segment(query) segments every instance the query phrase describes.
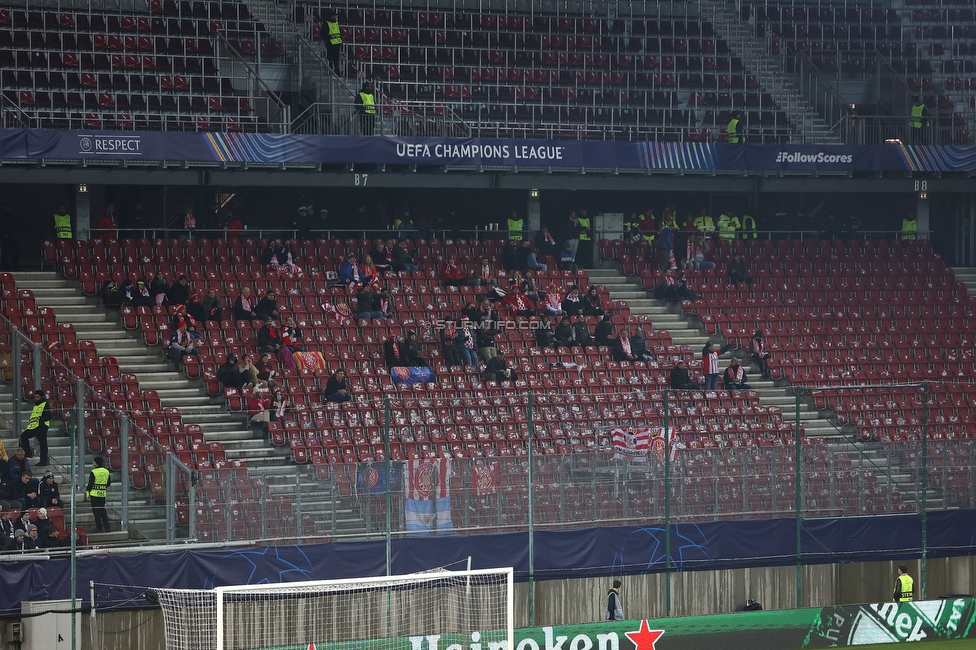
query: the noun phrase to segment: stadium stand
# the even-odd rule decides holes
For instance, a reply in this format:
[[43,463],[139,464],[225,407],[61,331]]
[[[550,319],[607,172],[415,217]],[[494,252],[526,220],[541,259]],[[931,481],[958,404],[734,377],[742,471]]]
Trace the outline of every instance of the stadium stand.
[[[743,110],[751,142],[794,142],[801,127],[768,90],[773,81],[762,71],[749,69],[737,52],[745,45],[723,39],[708,19],[705,4],[657,7],[651,14],[609,16],[529,11],[436,11],[404,5],[387,9],[353,4],[337,7],[346,51],[345,77],[378,81],[385,114],[438,107],[441,116],[451,112],[468,132],[485,136],[722,141],[731,116]],[[252,16],[246,3],[152,0],[144,10],[77,12],[45,8],[0,7],[0,87],[8,110],[7,125],[45,128],[226,131],[281,130],[279,88],[253,92],[254,65],[295,64],[296,54],[285,50],[285,40],[295,47],[301,37],[319,41],[324,14],[335,3],[299,2],[287,17],[273,12],[262,21]],[[974,113],[972,29],[966,22],[972,10],[919,3],[898,11],[870,1],[854,6],[824,2],[811,6],[756,5],[749,18],[757,39],[773,58],[789,51],[789,61],[808,60],[834,84],[890,72],[905,93],[919,94],[950,142],[967,143]]]
[[14,7],[0,8],[0,87],[7,105],[21,108],[9,118],[26,122],[12,125],[41,128],[230,131],[267,130],[268,124],[259,118],[241,75],[230,71],[229,47],[241,61],[260,55],[267,63],[284,59],[283,47],[268,37],[262,24],[252,20],[244,3],[152,0],[146,12],[97,11],[93,12],[58,11],[52,8],[29,10]]

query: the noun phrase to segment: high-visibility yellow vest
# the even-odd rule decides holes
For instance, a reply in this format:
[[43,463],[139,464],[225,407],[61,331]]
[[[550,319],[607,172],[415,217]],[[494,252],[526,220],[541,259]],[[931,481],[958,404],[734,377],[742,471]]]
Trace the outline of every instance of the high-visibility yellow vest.
[[693,224],[701,233],[709,234],[715,231],[715,226],[711,216],[700,216],[695,218]]
[[922,104],[911,107],[911,112],[910,127],[918,129],[922,128],[922,123],[923,113],[926,105]]
[[906,219],[903,219],[901,235],[901,240],[917,240],[917,235],[918,225],[916,219]]
[[55,213],[54,216],[55,236],[59,239],[72,239],[72,234],[71,217],[67,214],[59,214]]
[[360,92],[359,94],[362,101],[364,114],[375,115],[377,111],[373,95],[370,93]]
[[340,28],[338,21],[328,21],[326,22],[329,38],[329,43],[332,45],[341,45],[342,43]]
[[522,240],[523,238],[522,229],[523,231],[524,220],[520,219],[508,219],[508,226],[509,238],[513,240]]
[[41,418],[46,407],[47,403],[43,401],[40,403],[35,405],[32,409],[27,427],[27,430],[33,430],[39,428],[42,424],[45,426],[50,426],[50,420],[42,422]]
[[741,223],[742,239],[757,238],[756,227],[756,223],[753,217],[746,215],[744,215]]
[[739,120],[737,118],[733,118],[728,124],[727,129],[728,138],[728,142],[732,144],[736,144],[740,142],[740,139],[738,133]]
[[728,215],[722,214],[718,220],[719,235],[721,239],[728,240],[735,239],[735,233],[740,225],[737,217],[729,217]]
[[896,602],[909,602],[913,601],[913,578],[907,574],[903,574],[898,577],[897,581],[900,583],[900,594]]
[[579,218],[579,223],[582,228],[582,230],[579,237],[580,241],[588,241],[591,239],[590,230],[590,218]]
[[95,479],[93,489],[88,492],[88,497],[98,497],[102,498],[106,497],[110,478],[110,474],[109,470],[103,467],[96,467],[91,472]]

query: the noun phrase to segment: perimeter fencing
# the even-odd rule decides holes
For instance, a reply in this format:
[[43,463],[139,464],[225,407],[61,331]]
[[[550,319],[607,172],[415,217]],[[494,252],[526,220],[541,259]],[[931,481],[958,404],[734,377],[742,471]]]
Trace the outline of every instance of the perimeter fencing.
[[[111,519],[130,532],[128,544],[186,542],[218,544],[381,540],[417,536],[560,530],[610,526],[657,526],[748,519],[796,519],[797,527],[796,563],[801,565],[831,561],[830,546],[805,524],[811,519],[921,513],[938,509],[976,508],[976,460],[972,440],[976,433],[965,382],[864,387],[839,385],[794,390],[795,414],[764,405],[756,391],[674,391],[666,388],[667,360],[638,369],[620,363],[603,369],[515,367],[551,377],[543,390],[530,390],[527,380],[497,384],[470,376],[424,385],[399,384],[383,398],[361,395],[346,403],[290,403],[281,422],[269,422],[268,455],[279,462],[248,463],[205,435],[204,427],[183,420],[178,409],[162,407],[152,391],[139,390],[133,375],[121,374],[111,358],[100,358],[83,342],[40,345],[42,337],[4,322],[11,345],[4,351],[4,379],[13,387],[13,429],[25,426],[29,409],[25,394],[37,386],[47,394],[62,424],[51,429],[52,461],[64,489],[75,488],[79,513],[92,457],[104,455],[114,478],[108,501]],[[796,415],[808,404],[835,426],[830,436],[808,435]],[[678,566],[669,549],[661,568],[669,571]],[[922,589],[924,595],[925,534],[917,555],[923,558]],[[72,464],[65,443],[79,452]]]

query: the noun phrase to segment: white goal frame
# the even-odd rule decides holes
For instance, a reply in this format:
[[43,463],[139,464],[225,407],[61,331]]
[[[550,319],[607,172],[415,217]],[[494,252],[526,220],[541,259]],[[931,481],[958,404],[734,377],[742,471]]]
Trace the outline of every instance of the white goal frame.
[[364,586],[369,586],[382,588],[400,586],[444,579],[458,579],[466,576],[501,575],[506,577],[506,609],[508,650],[515,650],[514,643],[514,568],[509,567],[492,569],[476,569],[457,571],[436,570],[431,572],[423,572],[388,576],[266,584],[217,587],[213,589],[216,599],[216,650],[225,650],[224,635],[224,599],[226,593],[241,594],[252,594],[258,592],[286,592],[293,589],[300,590],[327,587],[339,591],[346,587],[352,588]]

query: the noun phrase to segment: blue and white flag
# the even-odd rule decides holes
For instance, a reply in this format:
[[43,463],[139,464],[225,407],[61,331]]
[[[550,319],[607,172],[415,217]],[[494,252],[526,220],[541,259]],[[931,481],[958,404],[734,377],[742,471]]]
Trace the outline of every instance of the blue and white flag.
[[448,533],[453,532],[453,523],[451,517],[451,500],[449,496],[430,500],[405,499],[405,520],[407,533],[414,536],[424,536],[433,534]]
[[[386,494],[387,486],[385,464],[381,463],[364,463],[359,465],[357,472],[357,490],[361,492],[368,492],[369,496],[382,496]],[[399,489],[403,465],[399,462],[390,462],[390,489],[395,492]]]

